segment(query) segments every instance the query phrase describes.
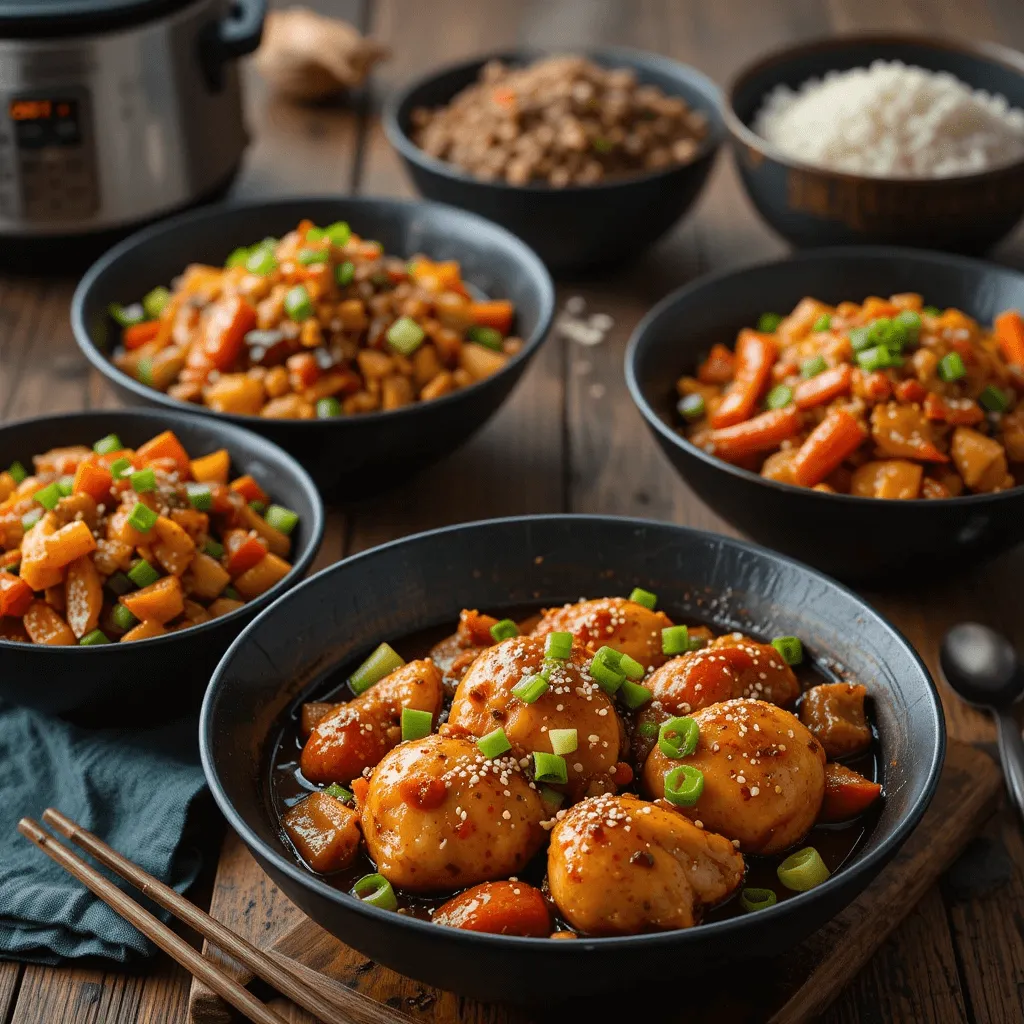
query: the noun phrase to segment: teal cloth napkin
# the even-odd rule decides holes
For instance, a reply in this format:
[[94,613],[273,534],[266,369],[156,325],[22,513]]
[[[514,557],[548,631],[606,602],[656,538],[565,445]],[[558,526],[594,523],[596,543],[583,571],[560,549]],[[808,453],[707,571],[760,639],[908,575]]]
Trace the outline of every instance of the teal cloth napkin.
[[[205,819],[204,778],[199,763],[195,717],[154,728],[131,730],[89,730],[21,708],[0,704],[0,958],[51,964],[65,958],[98,956],[121,962],[154,952],[150,942],[15,830],[18,820],[25,815],[39,820],[45,807],[54,806],[161,880],[184,892],[197,877],[202,861],[196,818]],[[142,901],[137,890],[115,878],[126,891]]]

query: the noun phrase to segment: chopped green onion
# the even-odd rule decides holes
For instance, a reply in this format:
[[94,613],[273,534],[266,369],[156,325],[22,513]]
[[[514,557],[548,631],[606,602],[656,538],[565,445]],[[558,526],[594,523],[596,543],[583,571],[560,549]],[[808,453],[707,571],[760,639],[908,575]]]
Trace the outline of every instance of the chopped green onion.
[[953,382],[966,376],[967,371],[962,358],[958,352],[953,351],[948,353],[939,361],[938,368],[938,375],[940,379],[946,382]]
[[511,745],[503,729],[498,727],[477,740],[477,745],[483,755],[489,759],[494,759],[511,750]]
[[28,476],[28,472],[20,461],[15,460],[9,467],[8,472],[16,484],[21,484]]
[[152,365],[152,358],[148,357],[141,357],[136,364],[136,376],[140,383],[151,387],[153,386]]
[[560,755],[571,753],[577,749],[578,745],[578,733],[576,728],[567,728],[565,729],[551,729],[548,733],[553,753]]
[[159,573],[146,559],[139,559],[129,570],[127,575],[137,587],[142,588],[148,586],[157,581],[160,577]]
[[208,538],[204,544],[203,548],[203,552],[209,556],[217,560],[222,559],[225,552],[224,546],[212,538]]
[[84,646],[101,645],[110,643],[109,639],[101,630],[97,628],[86,634],[79,639],[79,644]]
[[106,585],[109,590],[116,595],[120,596],[134,589],[136,584],[123,572],[117,572],[107,579]]
[[478,325],[474,325],[469,328],[466,333],[467,338],[471,341],[493,350],[497,351],[501,351],[502,347],[503,337],[500,331],[490,327]]
[[299,514],[285,507],[275,504],[271,504],[265,513],[265,520],[270,526],[287,536],[292,533],[299,520]]
[[124,478],[132,468],[132,464],[129,458],[123,457],[113,461],[109,468],[114,480],[119,480]]
[[251,253],[247,247],[236,247],[229,255],[225,261],[225,268],[232,268],[245,265]]
[[884,345],[880,345],[859,352],[856,357],[859,365],[864,371],[869,372],[894,366],[898,366],[902,364],[900,357],[896,356]]
[[803,361],[800,366],[800,373],[802,378],[809,379],[825,371],[828,367],[827,360],[820,354]]
[[58,490],[62,497],[70,496],[73,492],[74,477],[70,475],[66,475],[59,478],[56,482]]
[[546,637],[545,646],[545,657],[564,661],[570,657],[573,643],[573,634],[566,632],[552,632]]
[[431,712],[404,707],[401,713],[401,735],[403,741],[419,740],[431,734],[433,718]]
[[779,313],[762,313],[757,322],[757,331],[764,333],[774,333],[782,322],[784,318]]
[[387,643],[381,643],[349,678],[348,683],[354,694],[358,696],[380,680],[406,663]]
[[382,875],[377,873],[364,876],[355,882],[351,891],[354,896],[362,902],[367,903],[382,909],[393,911],[397,909],[397,899],[390,882]]
[[787,857],[777,868],[777,876],[786,887],[794,891],[803,892],[816,887],[829,879],[830,873],[817,850],[813,847],[806,847]]
[[263,516],[267,510],[267,504],[259,500],[253,500],[248,503],[250,508],[259,515]]
[[332,244],[341,247],[345,246],[351,238],[351,230],[349,224],[343,221],[337,221],[327,226],[324,230],[325,236],[330,239]]
[[978,397],[979,402],[987,411],[1001,413],[1005,412],[1009,409],[1010,403],[1010,399],[1004,391],[993,385],[988,385],[981,393]]
[[211,488],[208,483],[196,482],[189,482],[185,484],[188,500],[192,507],[198,511],[207,511],[211,509],[213,501]]
[[317,401],[316,406],[316,417],[322,419],[335,418],[341,416],[342,410],[340,403],[337,398],[332,396],[323,398]]
[[96,454],[103,455],[122,450],[124,447],[117,434],[110,433],[93,444],[93,449]]
[[561,806],[566,796],[545,784],[538,786],[538,791],[545,806],[553,812],[557,811]]
[[327,237],[325,229],[315,226],[308,228],[305,236],[307,242],[317,242],[322,241]]
[[638,587],[633,589],[629,596],[629,600],[640,605],[652,611],[656,608],[657,598],[655,594]]
[[905,338],[904,344],[912,345],[917,343],[919,336],[922,324],[920,316],[917,312],[908,309],[902,311],[895,317],[893,322],[901,327]]
[[704,788],[704,777],[702,771],[687,764],[680,764],[666,773],[664,779],[664,786],[665,798],[674,805],[686,807],[694,806],[699,800]]
[[24,514],[21,518],[21,524],[24,532],[27,532],[39,522],[43,515],[41,510],[35,509]]
[[766,909],[776,904],[777,896],[774,890],[754,887],[748,887],[741,890],[740,902],[743,909],[748,913]]
[[143,533],[148,533],[156,523],[159,517],[158,513],[151,509],[146,505],[138,501],[127,518],[127,523],[137,530]]
[[859,352],[871,347],[873,343],[869,327],[861,326],[849,330],[848,335],[850,341],[854,352]]
[[549,688],[548,680],[540,673],[524,680],[512,687],[511,693],[526,704],[531,704],[537,701]]
[[665,655],[672,656],[688,652],[690,648],[688,628],[684,625],[662,628],[662,650]]
[[831,315],[827,313],[822,313],[812,326],[812,332],[824,332],[830,330],[831,326]]
[[245,265],[248,272],[261,276],[265,276],[272,272],[278,265],[272,245],[260,244],[252,249],[247,257]]
[[519,630],[517,624],[512,620],[508,618],[499,621],[489,628],[490,635],[496,643],[519,635]]
[[123,604],[118,603],[112,611],[111,618],[114,624],[123,631],[126,632],[135,626],[139,621],[135,615]]
[[314,311],[313,303],[305,286],[300,284],[293,287],[286,293],[284,300],[285,311],[293,321],[304,321],[313,315]]
[[925,305],[922,310],[923,313],[933,317],[938,317],[942,315],[942,310],[934,305]]
[[229,599],[237,601],[241,601],[242,599],[240,594],[234,587],[229,585],[222,591],[222,596]]
[[132,488],[137,493],[142,493],[154,491],[156,487],[155,471],[151,468],[147,468],[134,472],[128,477]]
[[171,298],[171,292],[165,286],[157,286],[145,295],[142,301],[143,307],[146,314],[149,319],[158,319],[166,307]]
[[594,136],[591,140],[591,144],[594,150],[602,154],[610,152],[614,147],[614,142],[609,138],[602,136]]
[[61,497],[60,489],[55,481],[37,491],[33,495],[34,500],[49,510],[55,509]]
[[345,261],[335,267],[335,280],[339,286],[344,287],[348,285],[353,281],[355,274],[355,266],[353,262],[349,261]]
[[695,719],[688,717],[674,717],[662,723],[659,729],[658,744],[660,751],[667,757],[671,759],[681,759],[692,755],[697,748],[700,732],[698,724]]
[[593,658],[589,667],[589,672],[592,677],[604,691],[610,695],[615,694],[623,684],[625,680],[625,674],[617,667],[618,661],[612,663],[601,653],[610,648],[602,648]]
[[299,263],[306,266],[323,263],[327,261],[329,257],[329,250],[321,248],[302,248],[297,253],[296,258]]
[[657,724],[653,722],[642,722],[637,726],[636,731],[637,735],[650,739],[658,735],[659,728]]
[[133,303],[127,306],[122,306],[116,303],[112,303],[108,308],[110,314],[115,321],[121,326],[126,328],[144,321],[146,317],[145,311],[140,303]]
[[534,765],[534,778],[536,782],[541,782],[561,784],[566,784],[568,780],[567,766],[564,758],[560,755],[537,751],[533,753]]
[[618,671],[622,654],[616,650],[608,646],[601,646],[596,653],[595,656]]
[[804,656],[802,643],[800,639],[794,636],[783,636],[772,639],[771,644],[782,656],[788,665],[797,665],[802,662]]
[[403,316],[396,320],[387,331],[386,337],[390,346],[402,355],[409,356],[419,348],[425,337],[424,329],[411,317]]
[[676,407],[677,411],[682,418],[691,422],[699,419],[705,415],[706,408],[705,401],[702,395],[698,393],[694,393],[685,396],[678,401]]
[[337,783],[332,783],[323,790],[324,793],[344,803],[349,803],[353,802],[354,798],[353,794],[349,790]]
[[641,663],[626,654],[622,654],[619,661],[619,670],[630,680],[635,681],[643,678],[645,671]]
[[780,409],[785,407],[792,403],[793,399],[793,392],[791,388],[786,385],[782,384],[771,389],[768,393],[765,400],[765,404],[768,409]]
[[653,698],[653,694],[650,689],[627,679],[623,682],[618,690],[618,698],[630,709],[634,711]]

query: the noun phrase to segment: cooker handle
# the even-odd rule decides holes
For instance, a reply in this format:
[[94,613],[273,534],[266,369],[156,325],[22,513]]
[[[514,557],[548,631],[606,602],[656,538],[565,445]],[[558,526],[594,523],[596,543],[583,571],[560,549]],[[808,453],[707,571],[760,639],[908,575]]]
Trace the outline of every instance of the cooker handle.
[[260,45],[267,6],[266,0],[233,0],[227,13],[223,18],[207,26],[200,39],[200,57],[210,89],[218,92],[223,86],[223,65],[253,52]]

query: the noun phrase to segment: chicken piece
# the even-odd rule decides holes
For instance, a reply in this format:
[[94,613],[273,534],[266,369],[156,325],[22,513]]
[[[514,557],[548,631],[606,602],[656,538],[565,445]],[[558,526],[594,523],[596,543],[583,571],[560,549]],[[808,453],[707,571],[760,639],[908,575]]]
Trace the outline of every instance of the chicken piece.
[[401,740],[401,711],[406,708],[431,712],[435,727],[443,698],[441,674],[431,660],[425,659],[408,663],[382,679],[363,694],[342,705],[316,723],[302,751],[300,762],[302,773],[312,782],[327,784],[335,782],[345,784],[375,764]]
[[662,629],[674,624],[663,612],[649,610],[644,606],[624,598],[605,598],[581,602],[546,611],[540,622],[532,632],[532,636],[543,637],[552,632],[571,632],[578,643],[594,652],[606,645],[635,659],[647,669],[656,668],[665,662],[666,658],[662,651]]
[[436,924],[473,931],[534,937],[547,937],[552,931],[551,913],[542,893],[534,887],[520,881],[499,881],[480,884],[467,890],[443,904],[433,915],[432,920]]
[[871,433],[879,455],[890,458],[919,460],[933,462],[946,462],[949,458],[939,450],[934,443],[931,424],[919,406],[890,402],[874,406],[871,415]]
[[681,760],[668,758],[656,744],[643,767],[642,782],[644,791],[653,798],[664,796],[664,776],[682,762],[698,769],[704,776],[703,791],[696,805],[680,809],[683,813],[713,831],[739,842],[743,853],[762,854],[776,853],[797,843],[813,827],[823,800],[825,754],[821,745],[793,714],[765,701],[738,698],[701,709],[691,715],[701,729],[695,753]]
[[745,861],[726,838],[703,830],[674,809],[664,805],[648,803],[631,794],[603,795],[585,800],[571,808],[552,830],[548,858],[549,891],[562,916],[575,929],[587,935],[623,935],[691,927],[699,921],[703,907],[721,901],[742,882]]
[[1014,485],[1013,478],[1008,475],[1006,451],[999,442],[974,430],[961,426],[954,431],[951,446],[953,461],[968,488],[981,493],[1005,489]]
[[488,760],[471,739],[433,734],[421,740],[403,743],[387,754],[373,772],[361,811],[361,825],[367,848],[378,869],[394,886],[412,892],[445,892],[519,873],[544,843],[546,834],[540,823],[548,816],[538,791],[512,755]]
[[556,664],[551,674],[547,691],[531,704],[524,703],[511,692],[514,686],[540,672],[544,659],[545,639],[519,636],[503,641],[480,654],[459,684],[449,715],[449,727],[480,737],[502,726],[517,758],[527,756],[536,751],[551,752],[550,729],[577,729],[578,749],[566,757],[569,782],[565,788],[572,799],[616,789],[611,777],[626,742],[625,732],[611,699],[591,678],[586,667],[592,659],[589,653],[574,643],[570,659]]
[[863,684],[833,683],[812,687],[804,695],[800,709],[800,720],[820,742],[828,758],[834,759],[859,753],[867,749],[871,742],[871,732],[866,719],[864,704],[867,691]]
[[289,809],[282,818],[282,823],[290,840],[300,855],[314,871],[324,873],[341,870],[351,864],[358,850],[361,837],[358,825],[359,816],[357,812],[326,792],[316,792]]

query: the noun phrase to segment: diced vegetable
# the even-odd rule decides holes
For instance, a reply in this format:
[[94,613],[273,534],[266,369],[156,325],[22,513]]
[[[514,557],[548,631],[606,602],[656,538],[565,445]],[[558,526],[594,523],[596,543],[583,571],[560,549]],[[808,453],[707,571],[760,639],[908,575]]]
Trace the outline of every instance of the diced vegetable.
[[792,463],[793,476],[797,483],[806,487],[812,487],[823,480],[860,446],[867,434],[860,422],[847,411],[837,407],[813,430],[798,451]]
[[801,411],[793,404],[782,409],[769,411],[732,426],[711,431],[708,440],[708,451],[728,462],[739,462],[752,455],[771,450],[798,433],[801,427]]
[[733,426],[749,418],[770,380],[771,367],[777,356],[778,350],[776,343],[768,336],[748,330],[741,332],[737,345],[735,376],[731,385],[717,409],[712,411],[710,418],[711,426],[717,429]]

